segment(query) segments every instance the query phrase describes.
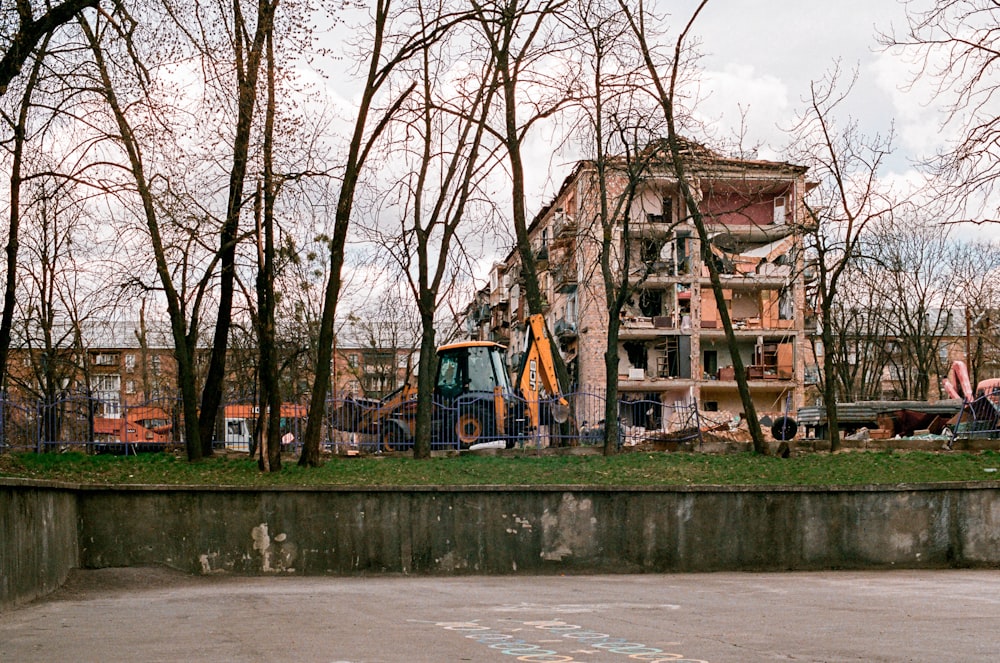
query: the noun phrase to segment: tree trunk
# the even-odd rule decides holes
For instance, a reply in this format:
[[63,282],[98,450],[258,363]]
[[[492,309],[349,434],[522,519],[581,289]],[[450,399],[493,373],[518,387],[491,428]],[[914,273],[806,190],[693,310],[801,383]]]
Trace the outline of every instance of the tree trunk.
[[417,413],[413,452],[414,458],[425,459],[430,457],[431,444],[433,432],[434,384],[436,369],[436,337],[434,327],[433,315],[421,314],[422,330],[417,381]]
[[6,390],[7,378],[7,370],[17,286],[17,259],[19,243],[21,171],[28,113],[33,92],[37,84],[44,53],[47,49],[48,40],[46,36],[39,48],[39,52],[26,85],[19,109],[17,122],[14,129],[10,182],[9,207],[8,242],[6,247],[7,265],[2,316],[0,316],[0,393]]
[[607,346],[604,356],[607,387],[605,403],[604,442],[603,451],[604,455],[612,455],[618,452],[620,436],[620,425],[618,409],[619,393],[617,381],[619,360],[618,351],[618,344],[620,325],[609,316],[609,327],[607,335]]
[[253,118],[257,99],[257,82],[265,39],[272,31],[272,22],[276,1],[259,0],[256,31],[244,66],[242,55],[242,41],[245,27],[239,10],[239,2],[234,2],[236,27],[234,39],[237,55],[238,99],[238,116],[234,142],[226,217],[221,230],[219,247],[220,265],[219,303],[212,351],[203,389],[199,425],[203,456],[212,455],[212,438],[218,411],[222,401],[229,333],[235,284],[235,257]]
[[[823,369],[824,379],[823,399],[827,422],[827,427],[831,448],[831,452],[836,451],[840,448],[840,435],[837,402],[837,383],[835,362],[830,360],[830,356],[825,356]],[[829,321],[832,314],[832,303],[828,298],[821,295],[821,314],[823,318],[821,336],[825,353],[834,346],[834,339]]]
[[[276,301],[274,289],[274,261],[275,257],[274,234],[275,225],[274,210],[277,188],[273,168],[273,145],[275,114],[275,73],[272,32],[268,31],[266,38],[266,74],[267,102],[265,113],[263,156],[264,176],[263,187],[258,189],[255,206],[257,222],[258,254],[258,270],[257,277],[259,365],[261,390],[260,413],[266,413],[265,452],[268,461],[262,469],[269,472],[278,472],[281,468],[281,407],[282,401],[276,353],[276,326],[275,315]],[[262,214],[258,203],[262,195],[264,200]]]

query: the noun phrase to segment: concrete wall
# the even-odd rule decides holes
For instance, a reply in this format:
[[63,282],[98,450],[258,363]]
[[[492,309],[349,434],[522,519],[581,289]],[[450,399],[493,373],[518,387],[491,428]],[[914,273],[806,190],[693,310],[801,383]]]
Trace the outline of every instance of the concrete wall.
[[733,488],[586,488],[302,489],[298,490],[158,487],[62,489],[0,482],[0,565],[3,575],[0,609],[51,591],[62,582],[68,569],[161,564],[193,573],[275,574],[644,572],[970,566],[1000,566],[1000,483],[843,489],[775,488],[766,490]]
[[318,574],[383,573],[644,572],[1000,565],[1000,483],[986,487],[869,489],[590,489],[562,488],[535,489],[297,490],[85,490],[81,495],[81,566],[94,567],[164,564],[194,573],[289,573]]
[[6,479],[0,482],[0,611],[49,593],[63,584],[70,569],[79,566],[77,497],[74,491],[43,484]]

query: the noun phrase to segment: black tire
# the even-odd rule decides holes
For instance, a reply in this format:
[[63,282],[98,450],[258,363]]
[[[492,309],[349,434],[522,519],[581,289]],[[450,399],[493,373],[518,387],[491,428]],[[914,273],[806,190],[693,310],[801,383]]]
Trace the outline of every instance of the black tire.
[[486,428],[482,418],[477,412],[464,412],[459,414],[458,418],[455,425],[455,432],[461,446],[468,447],[478,443],[484,441],[486,436]]
[[454,425],[454,432],[461,448],[465,448],[494,439],[496,434],[493,418],[484,404],[478,403],[467,407],[460,407],[458,416]]
[[797,433],[797,424],[794,419],[787,417],[779,417],[773,423],[771,429],[772,436],[776,440],[785,441],[794,439]]
[[409,438],[408,431],[398,422],[391,420],[381,423],[380,439],[383,450],[390,451],[403,451],[412,448],[412,440]]

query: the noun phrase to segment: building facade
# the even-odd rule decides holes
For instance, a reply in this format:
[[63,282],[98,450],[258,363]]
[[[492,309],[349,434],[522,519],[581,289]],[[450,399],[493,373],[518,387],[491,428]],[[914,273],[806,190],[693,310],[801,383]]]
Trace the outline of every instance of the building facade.
[[[704,410],[742,411],[732,361],[704,259],[709,254],[721,273],[725,304],[730,314],[755,404],[759,413],[778,413],[802,404],[809,348],[801,233],[810,223],[803,200],[810,187],[805,178],[807,168],[785,163],[725,158],[695,144],[686,144],[685,161],[711,243],[703,250],[690,214],[681,198],[676,179],[663,160],[654,163],[637,182],[622,172],[612,174],[605,188],[611,192],[634,191],[627,201],[628,228],[623,214],[613,230],[612,263],[634,288],[622,314],[618,348],[618,386],[623,399],[657,400],[665,405],[696,400]],[[537,215],[529,229],[544,299],[545,315],[579,389],[600,391],[606,388],[604,355],[607,345],[608,315],[604,281],[599,267],[601,227],[598,202],[601,185],[592,163],[582,161],[565,181],[555,199]],[[516,251],[492,268],[489,287],[480,292],[469,310],[472,336],[508,344],[512,367],[518,367],[527,308],[524,302],[520,260]],[[621,270],[625,251],[630,256],[628,274]]]

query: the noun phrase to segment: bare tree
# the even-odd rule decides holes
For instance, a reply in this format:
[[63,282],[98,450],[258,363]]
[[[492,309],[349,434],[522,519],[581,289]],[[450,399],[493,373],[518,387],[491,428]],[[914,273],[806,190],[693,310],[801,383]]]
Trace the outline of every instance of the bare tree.
[[949,269],[954,275],[954,297],[946,297],[946,305],[956,304],[961,307],[964,316],[965,358],[973,385],[988,377],[995,377],[1000,363],[1000,337],[997,330],[1000,323],[1000,284],[996,278],[1000,271],[1000,246],[996,241],[958,241],[950,250],[948,256]]
[[891,223],[881,224],[874,239],[880,287],[884,289],[887,306],[883,311],[893,350],[889,358],[896,398],[925,400],[929,397],[932,377],[943,374],[941,352],[943,338],[951,327],[962,323],[953,319],[954,313],[947,305],[955,296],[954,275],[949,268],[948,259],[950,244],[947,229],[927,223],[911,215],[903,215]]
[[105,30],[114,33],[113,27],[99,19],[92,24],[81,19],[80,24],[93,53],[95,85],[106,103],[118,133],[111,138],[120,141],[128,161],[127,169],[135,183],[135,192],[141,203],[142,214],[152,245],[157,275],[165,297],[171,325],[186,434],[186,449],[189,460],[199,460],[203,454],[198,425],[198,411],[195,375],[195,350],[197,339],[197,315],[208,279],[203,279],[196,295],[189,324],[185,292],[176,285],[168,246],[164,241],[164,234],[161,230],[161,208],[152,184],[156,176],[150,174],[144,158],[141,137],[135,130],[126,112],[127,106],[122,104],[105,54]]
[[[887,308],[886,295],[878,283],[876,262],[862,248],[843,272],[838,282],[837,292],[828,315],[822,319],[822,325],[830,327],[830,339],[824,342],[813,334],[810,338],[815,356],[822,356],[823,362],[833,364],[837,383],[833,388],[840,401],[873,400],[882,398],[882,376],[889,363],[889,332],[882,312]],[[819,370],[819,385],[822,393],[826,393],[826,371]]]
[[[483,232],[488,210],[474,202],[483,198],[482,185],[497,163],[486,140],[486,123],[497,88],[494,61],[476,55],[475,42],[457,55],[468,63],[469,73],[456,81],[446,74],[456,63],[449,51],[467,36],[455,27],[447,40],[425,42],[414,77],[419,83],[401,120],[406,137],[399,146],[406,168],[398,184],[400,221],[397,230],[382,240],[407,284],[419,315],[419,368],[417,372],[417,414],[414,445],[414,458],[430,457],[437,337],[435,328],[442,296],[459,271],[472,271],[462,262],[472,260],[470,238]],[[433,6],[420,3],[422,32],[430,32],[438,21]],[[462,227],[471,229],[462,237]],[[479,220],[474,230],[471,222]]]
[[0,35],[0,50],[4,54],[0,60],[0,97],[4,96],[11,82],[21,71],[25,63],[31,58],[36,46],[61,26],[74,22],[79,14],[86,9],[95,9],[101,6],[101,0],[65,0],[61,2],[48,2],[35,4],[32,0],[15,0],[0,6],[0,25],[4,28]]
[[258,402],[258,416],[257,429],[263,436],[260,467],[265,472],[275,472],[281,469],[281,433],[280,429],[282,396],[280,387],[276,340],[276,325],[275,264],[276,257],[275,236],[276,231],[275,204],[279,186],[274,170],[274,149],[276,102],[276,84],[273,30],[269,29],[265,33],[265,83],[266,93],[263,147],[263,175],[255,197],[255,210],[257,249],[256,289],[257,293],[257,331],[261,392]]
[[349,312],[340,334],[341,343],[349,343],[349,348],[360,355],[357,362],[345,368],[360,387],[362,396],[366,398],[383,398],[404,383],[408,383],[416,369],[414,362],[420,335],[420,322],[418,314],[405,294],[388,290],[369,302],[368,306]]
[[959,206],[958,214],[970,214],[962,218],[977,223],[1000,222],[1000,208],[993,196],[1000,191],[1000,156],[996,147],[1000,139],[1000,116],[996,111],[997,96],[1000,91],[996,70],[1000,59],[1000,5],[994,0],[931,0],[925,3],[907,2],[907,26],[899,31],[893,30],[881,35],[880,42],[888,48],[910,56],[915,67],[911,83],[931,82],[935,103],[944,103],[943,136],[954,135],[928,164],[942,192]]
[[678,130],[680,87],[687,38],[698,16],[707,4],[707,0],[700,2],[676,40],[669,66],[669,75],[665,78],[661,75],[655,55],[654,42],[650,39],[649,26],[651,16],[640,1],[636,9],[623,0],[619,0],[619,5],[626,16],[637,41],[639,51],[646,66],[651,93],[664,117],[667,128],[665,156],[676,179],[681,198],[694,225],[701,247],[703,261],[709,273],[710,282],[731,357],[737,385],[755,452],[762,454],[768,453],[748,383],[744,364],[740,355],[717,264],[712,255],[705,217],[700,206],[700,195],[689,172],[690,142],[683,139]]
[[[398,9],[392,0],[376,0],[373,12],[371,37],[363,61],[366,68],[356,117],[343,167],[332,234],[329,239],[329,272],[324,294],[318,338],[317,359],[304,442],[299,460],[299,466],[316,466],[320,464],[320,441],[333,360],[334,323],[341,290],[345,247],[357,190],[362,173],[373,148],[416,85],[411,83],[397,90],[391,90],[391,76],[401,64],[420,52],[426,40],[437,41],[458,17],[447,16],[429,32],[419,30],[414,34],[412,28],[419,23],[405,10]],[[385,101],[380,109],[379,101]]]
[[12,126],[8,230],[6,252],[7,263],[2,315],[0,319],[0,391],[6,382],[8,360],[16,299],[17,275],[21,206],[21,192],[23,177],[24,152],[27,140],[29,114],[32,104],[32,96],[38,83],[41,68],[48,41],[47,37],[42,39],[30,72],[25,83],[15,119],[4,114],[3,118]]
[[[577,168],[580,175],[590,180],[591,186],[582,189],[593,194],[578,202],[578,226],[596,250],[597,260],[593,268],[600,270],[606,316],[604,452],[607,456],[616,452],[619,445],[618,381],[619,369],[619,336],[624,308],[652,272],[654,261],[636,253],[634,246],[638,236],[633,230],[634,225],[645,221],[641,200],[643,185],[663,163],[661,148],[662,121],[639,86],[645,63],[635,57],[638,51],[628,24],[613,6],[598,2],[580,3],[566,19],[581,37],[581,86],[584,90],[577,105],[583,119],[580,128],[582,149],[593,156]],[[667,219],[658,232],[669,233],[675,224]]]
[[[502,104],[497,126],[491,129],[506,149],[510,172],[511,194],[511,218],[515,232],[516,248],[522,267],[520,273],[524,283],[524,294],[530,315],[545,313],[541,288],[539,283],[537,261],[529,236],[525,181],[524,147],[529,131],[540,122],[559,112],[572,98],[575,82],[556,75],[548,76],[541,72],[559,71],[559,63],[552,61],[557,55],[572,48],[574,38],[560,32],[560,14],[570,6],[568,0],[501,0],[493,3],[471,0],[474,16],[487,43],[498,73],[499,99]],[[570,380],[564,360],[559,352],[553,352],[553,358],[560,387],[565,392],[569,390]]]
[[[235,249],[257,89],[256,82],[265,35],[270,29],[275,4],[264,0],[256,6],[255,28],[245,20],[238,2],[229,16],[225,7],[217,7],[219,14],[212,14],[210,3],[189,5],[190,17],[179,6],[167,5],[167,14],[175,18],[232,21],[234,33],[233,47],[237,82],[237,109],[228,186],[228,205],[220,231],[220,244],[207,261],[203,275],[188,294],[185,282],[193,255],[185,249],[178,269],[170,256],[176,252],[175,239],[188,246],[198,246],[204,227],[182,227],[164,233],[163,217],[191,216],[190,208],[208,210],[174,186],[180,182],[168,176],[170,165],[147,156],[145,138],[154,133],[148,123],[136,126],[152,116],[165,122],[179,109],[167,109],[154,98],[160,82],[149,75],[150,62],[143,62],[134,43],[135,25],[122,25],[100,14],[93,21],[79,20],[93,58],[93,88],[103,96],[116,130],[109,138],[121,144],[152,247],[158,280],[165,296],[170,317],[183,402],[188,457],[194,461],[210,452],[215,415],[221,395],[221,383],[228,332],[235,267]],[[217,265],[222,266],[214,351],[199,413],[196,391],[195,358],[200,311]],[[198,37],[212,38],[212,33],[185,32],[183,24],[173,23],[178,32],[193,39],[186,46],[208,57],[223,57],[216,43],[200,43]],[[171,131],[156,131],[152,144],[162,148]],[[146,43],[146,55],[161,47],[177,46],[179,42],[171,44]],[[123,104],[119,91],[128,95]],[[180,286],[174,271],[181,273]],[[154,30],[147,37],[157,36]]]
[[[244,182],[246,177],[254,119],[258,101],[257,85],[266,42],[272,37],[274,16],[278,0],[258,0],[254,15],[248,20],[239,1],[232,2],[232,40],[236,78],[237,113],[230,168],[226,212],[221,228],[218,247],[220,274],[218,314],[216,320],[213,346],[202,394],[199,422],[199,436],[202,446],[202,455],[211,455],[213,435],[225,377],[226,356],[236,275],[236,248],[244,198]],[[265,191],[265,197],[274,193]]]
[[[82,329],[87,319],[97,311],[95,292],[87,292],[82,282],[86,277],[76,263],[87,256],[77,254],[77,247],[95,246],[94,238],[87,235],[88,221],[83,204],[64,182],[52,177],[31,181],[26,202],[26,216],[30,229],[25,238],[25,262],[17,299],[21,303],[20,336],[32,366],[27,381],[14,380],[15,385],[38,399],[42,438],[46,442],[58,442],[60,429],[66,414],[64,401],[88,364],[82,337]],[[114,402],[106,405],[117,411],[118,399],[115,392]]]
[[[869,226],[892,215],[895,204],[880,189],[879,170],[892,148],[892,136],[865,136],[851,117],[839,125],[837,114],[853,86],[854,78],[841,90],[839,69],[835,68],[828,77],[811,85],[807,107],[792,130],[794,159],[811,167],[810,174],[820,185],[813,191],[807,230],[808,248],[815,258],[811,262],[816,271],[814,289],[820,316],[820,335],[824,350],[838,348],[835,342],[836,316],[843,314],[843,307],[838,307],[841,283],[852,264],[861,257],[861,251]],[[824,361],[821,382],[832,450],[838,450],[840,443],[837,413],[838,387],[837,365],[833,355],[830,361]],[[872,318],[864,318],[864,324],[872,324]],[[841,352],[849,352],[849,348],[841,347]]]

